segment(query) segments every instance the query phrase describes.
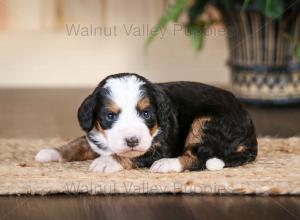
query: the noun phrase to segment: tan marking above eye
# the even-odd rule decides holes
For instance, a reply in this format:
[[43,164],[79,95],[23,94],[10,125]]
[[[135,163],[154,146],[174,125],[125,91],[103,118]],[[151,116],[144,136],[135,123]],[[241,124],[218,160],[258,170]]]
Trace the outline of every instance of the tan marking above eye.
[[193,154],[191,149],[187,149],[182,156],[179,157],[180,164],[182,165],[183,169],[186,169],[190,167],[196,162],[197,162],[197,156]]
[[191,126],[190,130],[186,139],[185,146],[190,146],[188,145],[202,143],[203,139],[203,128],[205,124],[211,120],[211,118],[207,117],[199,117],[194,120]]
[[137,104],[138,109],[141,111],[142,111],[148,107],[150,106],[150,102],[149,98],[143,98],[139,100]]
[[119,113],[120,111],[120,109],[116,103],[111,100],[110,100],[107,105],[106,107],[108,111],[115,113]]

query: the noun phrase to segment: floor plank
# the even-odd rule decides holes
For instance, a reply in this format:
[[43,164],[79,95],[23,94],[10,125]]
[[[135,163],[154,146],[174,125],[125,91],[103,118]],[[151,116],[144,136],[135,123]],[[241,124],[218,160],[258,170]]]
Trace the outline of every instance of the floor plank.
[[22,219],[26,220],[43,219],[103,219],[122,219],[126,220],[139,219],[147,220],[154,219],[225,219],[232,220],[236,219],[240,220],[255,219],[300,219],[300,200],[296,197],[284,197],[286,196],[270,197],[240,196],[194,196],[172,195],[159,195],[153,196],[149,195],[139,196],[63,196],[58,196],[34,197],[0,197],[0,213],[1,219]]

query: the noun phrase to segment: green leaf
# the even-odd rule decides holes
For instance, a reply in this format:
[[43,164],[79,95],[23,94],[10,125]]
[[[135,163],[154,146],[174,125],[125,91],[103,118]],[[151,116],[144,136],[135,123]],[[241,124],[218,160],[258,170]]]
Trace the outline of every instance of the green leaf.
[[256,7],[265,15],[268,17],[277,19],[278,18],[282,15],[284,8],[284,4],[283,0],[256,0],[255,3]]
[[175,2],[168,7],[164,15],[162,16],[157,24],[154,29],[156,30],[150,34],[146,41],[146,46],[148,46],[151,41],[155,38],[162,29],[166,28],[166,27],[170,21],[177,21],[179,17],[184,10],[187,4],[190,0],[176,0]]
[[194,49],[196,51],[200,50],[203,46],[205,31],[205,25],[203,24],[201,25],[190,25],[186,26],[186,30],[192,42],[192,46]]
[[194,2],[194,3],[188,10],[189,24],[194,24],[196,21],[199,15],[201,15],[204,11],[205,7],[208,2],[205,0],[197,0],[195,1]]
[[295,51],[297,60],[300,65],[300,42],[296,44]]

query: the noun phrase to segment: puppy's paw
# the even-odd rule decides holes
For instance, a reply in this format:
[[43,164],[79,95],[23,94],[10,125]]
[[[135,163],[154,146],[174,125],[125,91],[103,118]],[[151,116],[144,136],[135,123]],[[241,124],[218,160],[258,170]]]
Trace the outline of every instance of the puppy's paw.
[[121,164],[116,161],[113,157],[109,156],[101,156],[94,160],[90,166],[89,170],[94,172],[105,173],[111,173],[123,170],[124,169]]
[[43,149],[39,151],[35,157],[35,160],[41,162],[60,161],[59,160],[61,159],[60,155],[58,151],[54,149]]
[[154,162],[151,167],[150,170],[152,172],[166,173],[169,172],[181,172],[182,170],[182,166],[178,158],[165,158]]
[[222,170],[225,165],[224,161],[220,159],[216,158],[210,158],[212,159],[208,159],[206,162],[206,168],[211,171],[213,171]]

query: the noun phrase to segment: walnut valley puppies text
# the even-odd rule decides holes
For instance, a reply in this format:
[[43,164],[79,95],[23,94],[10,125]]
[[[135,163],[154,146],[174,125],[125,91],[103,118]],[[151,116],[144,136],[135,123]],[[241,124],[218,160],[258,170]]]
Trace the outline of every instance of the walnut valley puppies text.
[[[104,38],[121,36],[134,37],[148,37],[155,34],[160,39],[164,39],[167,34],[174,36],[183,33],[187,36],[193,34],[200,34],[194,29],[192,30],[186,29],[182,24],[176,23],[168,27],[159,29],[158,29],[148,24],[128,24],[105,26],[106,27],[93,24],[83,25],[85,24],[66,24],[65,27],[66,34],[71,37],[104,37]],[[225,29],[220,28],[214,29],[207,30],[206,35],[215,35],[223,36],[226,34]]]

